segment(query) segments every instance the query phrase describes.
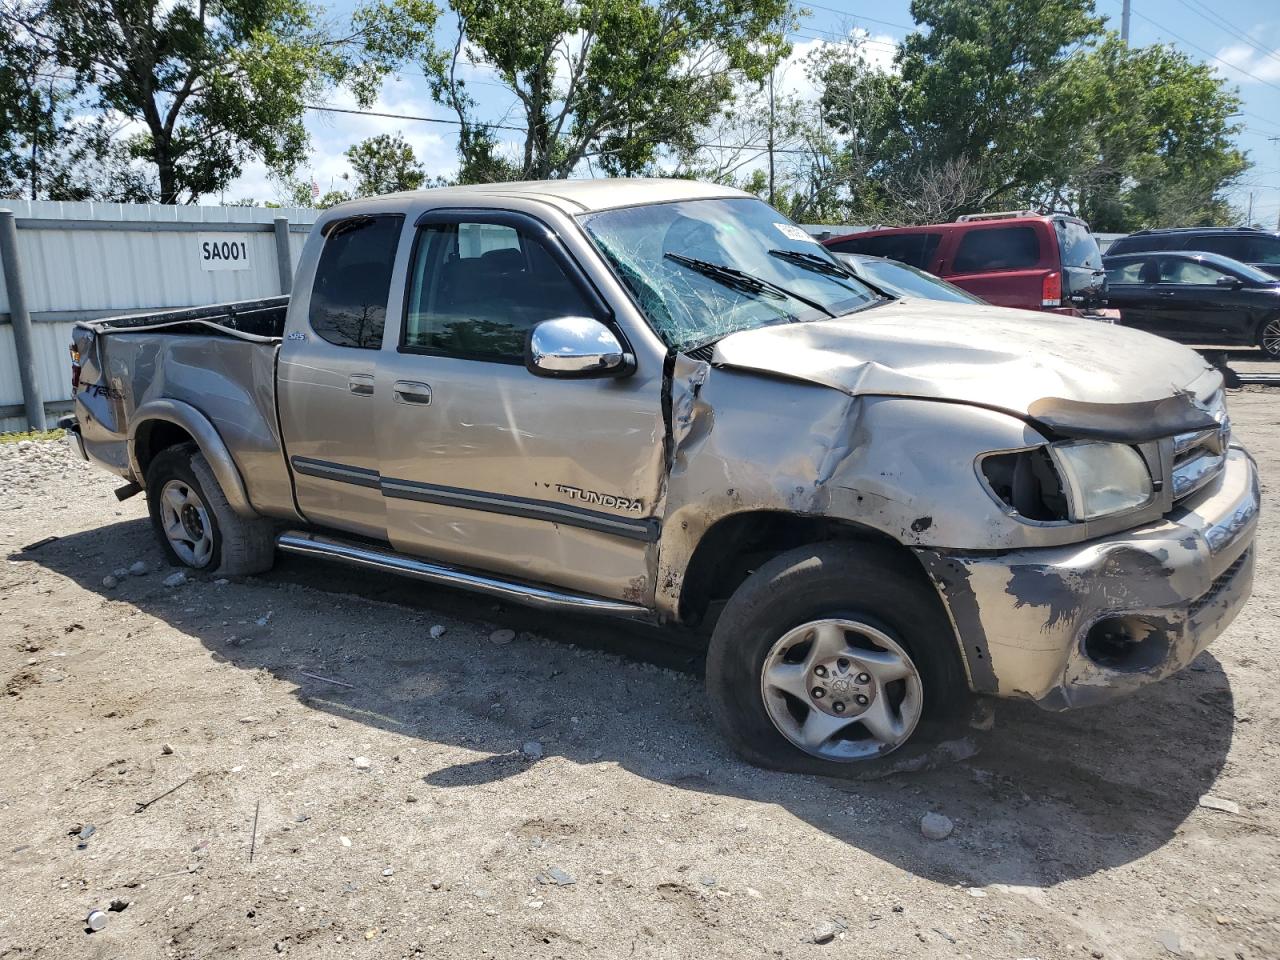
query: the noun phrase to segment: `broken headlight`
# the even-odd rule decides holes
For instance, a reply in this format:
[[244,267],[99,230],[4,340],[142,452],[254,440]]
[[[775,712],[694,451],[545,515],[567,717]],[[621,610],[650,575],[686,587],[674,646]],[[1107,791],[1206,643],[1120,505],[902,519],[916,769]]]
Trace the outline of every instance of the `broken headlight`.
[[1090,520],[1135,509],[1149,503],[1155,493],[1152,479],[1143,457],[1132,447],[1118,443],[1086,441],[1053,444],[1051,450],[1065,483],[1071,508],[1071,520]]
[[980,462],[980,469],[992,493],[1009,509],[1026,520],[1042,522],[1077,522],[1091,520],[1137,508],[1149,502],[1153,495],[1153,484],[1145,462],[1135,449],[1122,444],[1088,441],[1072,441],[984,456]]

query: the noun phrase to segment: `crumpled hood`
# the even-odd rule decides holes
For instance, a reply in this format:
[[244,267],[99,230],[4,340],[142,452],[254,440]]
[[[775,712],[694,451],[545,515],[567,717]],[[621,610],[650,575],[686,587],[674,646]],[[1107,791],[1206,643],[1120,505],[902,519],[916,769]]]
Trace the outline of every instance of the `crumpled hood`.
[[1221,374],[1194,351],[1161,337],[1102,322],[989,306],[903,299],[836,319],[762,328],[731,334],[717,343],[712,364],[808,381],[855,395],[893,395],[973,403],[1036,421],[1064,435],[1146,439],[1213,425],[1204,403],[1222,386]]

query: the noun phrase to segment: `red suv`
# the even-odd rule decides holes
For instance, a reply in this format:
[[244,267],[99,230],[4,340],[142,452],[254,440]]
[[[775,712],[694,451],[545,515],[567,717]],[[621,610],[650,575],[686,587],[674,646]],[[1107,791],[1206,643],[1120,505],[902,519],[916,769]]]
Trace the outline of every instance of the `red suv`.
[[1041,215],[1022,211],[964,216],[953,223],[870,230],[826,239],[823,243],[833,251],[874,255],[904,262],[937,275],[995,305],[1079,315],[1102,305],[1107,287],[1099,248],[1085,221],[1066,215]]

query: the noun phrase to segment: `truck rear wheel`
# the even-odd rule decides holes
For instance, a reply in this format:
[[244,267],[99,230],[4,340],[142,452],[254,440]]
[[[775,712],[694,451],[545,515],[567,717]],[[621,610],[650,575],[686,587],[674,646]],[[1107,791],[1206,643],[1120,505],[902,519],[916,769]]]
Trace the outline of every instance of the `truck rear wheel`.
[[270,569],[274,559],[274,524],[266,518],[245,519],[232,510],[203,454],[192,443],[166,448],[156,456],[147,470],[146,489],[152,525],[171,563],[216,574],[233,575],[257,573]]
[[715,628],[708,652],[706,680],[713,714],[724,735],[745,759],[762,766],[831,774],[851,764],[872,762],[906,745],[930,740],[964,702],[967,688],[952,628],[934,591],[900,554],[874,545],[826,543],[799,548],[771,560],[747,577],[730,599]]

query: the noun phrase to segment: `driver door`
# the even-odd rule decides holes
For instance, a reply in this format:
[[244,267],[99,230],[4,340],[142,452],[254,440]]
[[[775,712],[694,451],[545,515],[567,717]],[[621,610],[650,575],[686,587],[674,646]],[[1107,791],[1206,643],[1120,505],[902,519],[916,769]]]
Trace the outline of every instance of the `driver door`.
[[537,322],[567,316],[591,316],[610,326],[626,342],[602,298],[549,228],[531,217],[505,210],[432,211],[418,221],[396,349],[380,354],[380,379],[388,388],[376,398],[381,481],[390,540],[398,550],[609,598],[643,602],[652,594],[652,559],[658,531],[656,505],[663,469],[661,369],[640,369],[626,378],[554,379],[533,375],[524,364],[526,338]]

